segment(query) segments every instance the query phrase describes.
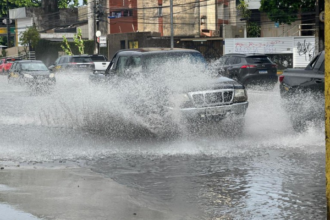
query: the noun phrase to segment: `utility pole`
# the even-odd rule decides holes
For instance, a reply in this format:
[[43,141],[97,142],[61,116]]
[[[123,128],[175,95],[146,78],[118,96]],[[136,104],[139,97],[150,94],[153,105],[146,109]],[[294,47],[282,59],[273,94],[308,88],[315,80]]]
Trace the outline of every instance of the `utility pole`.
[[97,30],[96,24],[98,23],[96,20],[96,1],[98,0],[94,0],[93,5],[93,10],[94,14],[93,12],[94,20],[94,54],[97,54],[98,53],[97,42],[96,32]]
[[173,49],[174,45],[174,38],[173,40],[174,36],[173,38],[174,33],[173,24],[173,0],[170,0],[170,19],[171,33],[171,37],[170,42],[171,40],[170,44],[171,42],[171,50]]
[[[99,1],[100,0],[97,0],[97,1],[94,8],[94,19],[95,23],[94,27],[95,39],[95,54],[99,54],[100,52],[100,42],[99,42],[101,34],[99,24],[100,21],[102,21],[102,17],[104,14],[103,7]],[[99,39],[98,41],[96,40]]]
[[11,47],[10,46],[10,28],[9,24],[10,26],[9,13],[9,9],[8,0],[7,1],[7,5],[6,3],[7,9],[7,17],[6,21],[7,29],[7,48]]

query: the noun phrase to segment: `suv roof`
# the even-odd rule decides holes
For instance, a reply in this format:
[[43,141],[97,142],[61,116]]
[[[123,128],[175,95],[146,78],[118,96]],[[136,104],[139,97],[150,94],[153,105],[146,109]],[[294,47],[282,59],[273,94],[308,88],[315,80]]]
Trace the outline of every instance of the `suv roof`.
[[256,53],[248,53],[244,54],[238,53],[230,53],[223,55],[225,56],[229,55],[232,56],[232,55],[244,57],[253,56],[268,56],[266,54]]

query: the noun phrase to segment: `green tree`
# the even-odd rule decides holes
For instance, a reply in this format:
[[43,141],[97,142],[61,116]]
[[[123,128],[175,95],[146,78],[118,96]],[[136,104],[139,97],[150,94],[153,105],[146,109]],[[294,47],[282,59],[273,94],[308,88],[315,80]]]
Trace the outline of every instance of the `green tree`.
[[63,41],[61,47],[65,53],[65,54],[69,55],[73,55],[71,48],[66,37],[63,35]]
[[240,16],[245,20],[246,20],[247,36],[250,37],[260,37],[260,34],[261,30],[260,25],[259,25],[255,22],[251,22],[249,21],[251,17],[251,10],[248,9],[248,5],[249,6],[244,0],[240,0],[240,4],[237,6],[237,10],[240,12]]
[[244,0],[240,0],[240,2],[237,6],[237,9],[240,13],[241,17],[246,19],[250,19],[251,15],[251,11],[248,8],[248,2],[247,4]]
[[248,37],[260,37],[261,29],[260,25],[255,22],[248,22],[247,25],[247,33]]
[[[79,5],[79,1],[77,0],[58,0],[58,7],[61,8],[75,7]],[[83,3],[83,4],[87,5],[87,0],[84,0]]]
[[[11,9],[22,7],[37,7],[41,6],[41,0],[8,0],[8,8]],[[7,15],[7,0],[0,0],[0,16],[3,17]]]
[[33,27],[29,27],[26,31],[25,30],[22,34],[20,38],[20,42],[21,41],[23,45],[27,45],[31,48],[29,49],[34,49],[40,39],[40,35],[38,31],[35,26],[31,26]]
[[84,54],[84,41],[82,39],[82,33],[80,28],[78,28],[78,33],[74,35],[73,40],[74,38],[75,45],[77,46],[80,53],[80,54]]
[[[43,0],[8,0],[8,8],[11,9],[22,7],[40,7],[41,5],[41,1]],[[74,7],[78,6],[79,3],[78,0],[55,0],[58,1],[58,8],[63,8]],[[1,17],[5,17],[7,14],[7,0],[0,0],[0,15]],[[84,0],[82,4],[87,5],[87,0]]]
[[[73,38],[75,46],[77,46],[80,54],[84,54],[84,50],[85,46],[84,45],[84,41],[82,39],[82,33],[80,28],[78,28],[78,30],[77,34],[75,34]],[[73,53],[66,37],[64,35],[63,37],[63,41],[61,47],[66,54],[69,55],[73,55]]]
[[259,10],[266,13],[268,17],[271,21],[287,24],[291,24],[292,22],[296,21],[300,12],[304,13],[305,12],[315,11],[315,0],[299,0],[301,1],[293,0],[261,0],[261,6]]

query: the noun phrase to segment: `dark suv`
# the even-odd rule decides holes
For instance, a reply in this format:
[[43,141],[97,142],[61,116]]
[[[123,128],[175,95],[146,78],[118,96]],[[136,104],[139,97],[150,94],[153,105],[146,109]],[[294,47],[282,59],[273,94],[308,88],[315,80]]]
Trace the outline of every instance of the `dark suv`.
[[54,62],[55,63],[48,68],[53,72],[63,71],[68,70],[76,70],[80,72],[82,71],[87,72],[92,72],[94,69],[94,63],[90,55],[65,55],[60,57]]
[[237,81],[246,86],[247,85],[255,84],[260,85],[267,85],[274,86],[278,82],[277,69],[277,65],[268,58],[267,55],[261,54],[237,54],[233,53],[231,54],[227,54],[221,57],[216,63],[216,67],[221,75],[231,78]]
[[[130,91],[132,97],[126,98],[136,111],[148,114],[157,114],[162,122],[154,126],[163,130],[162,123],[169,117],[175,121],[179,120],[182,125],[184,121],[193,124],[201,124],[205,122],[217,122],[223,119],[228,119],[231,125],[224,126],[229,131],[231,126],[233,129],[232,133],[235,134],[242,132],[244,125],[244,116],[248,106],[247,95],[244,86],[233,80],[222,76],[213,78],[204,70],[207,68],[205,59],[200,52],[193,50],[176,48],[172,49],[168,48],[141,48],[137,49],[121,50],[114,55],[105,73],[105,78],[107,82],[114,86],[120,82],[133,82],[128,89],[125,85],[122,89]],[[146,89],[148,94],[145,100],[140,96],[141,88]],[[143,110],[139,111],[141,105]]]

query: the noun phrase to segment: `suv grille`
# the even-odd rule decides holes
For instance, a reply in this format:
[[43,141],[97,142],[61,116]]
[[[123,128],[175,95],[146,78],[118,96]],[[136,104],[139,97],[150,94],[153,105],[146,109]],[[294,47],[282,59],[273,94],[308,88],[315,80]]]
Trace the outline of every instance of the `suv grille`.
[[200,106],[215,106],[219,105],[228,104],[232,102],[233,96],[233,90],[223,90],[221,91],[217,90],[215,91],[195,92],[193,92],[189,93],[195,105]]

